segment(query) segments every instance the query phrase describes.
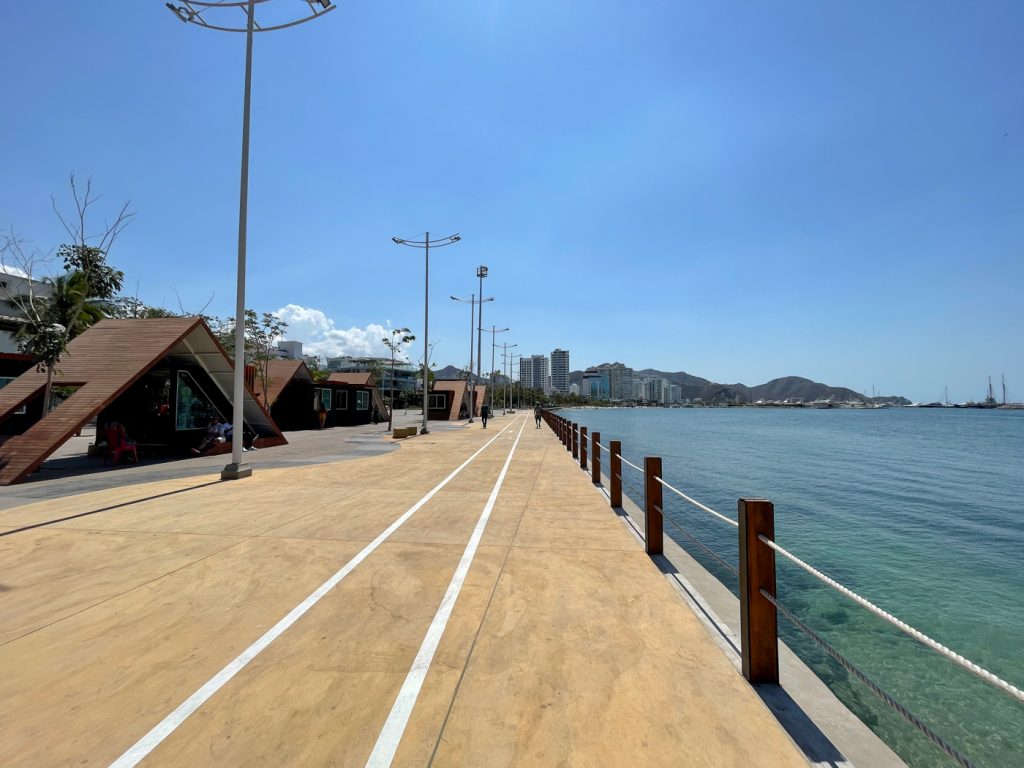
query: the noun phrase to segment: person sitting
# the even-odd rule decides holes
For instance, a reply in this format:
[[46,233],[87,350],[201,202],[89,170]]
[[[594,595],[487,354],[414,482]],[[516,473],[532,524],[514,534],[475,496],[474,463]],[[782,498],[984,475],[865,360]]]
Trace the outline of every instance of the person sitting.
[[215,444],[225,442],[232,435],[232,430],[231,425],[222,423],[220,417],[216,415],[211,418],[206,430],[205,436],[198,446],[191,449],[192,453],[196,455],[202,454]]
[[135,442],[128,439],[124,425],[119,422],[115,421],[109,423],[104,431],[107,442],[107,456],[115,467],[119,462],[122,454],[130,455],[134,463],[138,462],[137,448]]

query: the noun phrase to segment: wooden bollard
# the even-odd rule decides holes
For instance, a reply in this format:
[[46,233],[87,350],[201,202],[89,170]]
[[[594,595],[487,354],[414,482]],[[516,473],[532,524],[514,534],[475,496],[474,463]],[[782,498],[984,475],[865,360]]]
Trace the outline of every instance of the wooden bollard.
[[582,425],[579,430],[579,438],[580,442],[579,449],[579,458],[580,468],[585,471],[588,468],[587,459],[588,448],[587,444],[588,428]]
[[739,547],[742,660],[742,675],[751,683],[779,683],[777,608],[761,594],[761,588],[774,597],[776,593],[775,552],[757,538],[760,534],[774,541],[774,508],[772,502],[762,499],[738,499]]
[[601,483],[601,463],[600,432],[594,431],[591,435],[591,474],[593,484],[598,485]]
[[609,467],[610,487],[610,506],[614,508],[620,508],[622,505],[622,481],[621,474],[622,470],[621,451],[621,441],[610,441],[609,447],[610,459]]
[[660,457],[645,457],[644,466],[645,490],[645,538],[646,552],[651,555],[663,553],[663,500],[662,485],[656,480],[662,476],[662,462]]
[[579,455],[579,435],[578,431],[579,425],[574,422],[571,425],[571,451],[574,459],[578,459]]

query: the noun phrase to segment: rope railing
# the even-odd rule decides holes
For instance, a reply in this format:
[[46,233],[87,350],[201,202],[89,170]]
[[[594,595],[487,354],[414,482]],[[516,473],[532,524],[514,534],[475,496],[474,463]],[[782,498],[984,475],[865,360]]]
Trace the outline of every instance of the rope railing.
[[664,514],[663,510],[657,508],[659,512],[663,512],[665,521],[666,520],[681,533],[687,537],[696,545],[728,571],[735,576],[739,577],[739,569],[727,561],[694,536],[668,514]]
[[764,535],[758,535],[758,539],[776,552],[821,581],[897,628],[922,644],[934,650],[991,685],[1007,693],[1019,701],[1024,703],[1024,692],[985,669],[914,628],[836,581],[786,550],[775,542]]
[[644,474],[643,468],[636,465],[627,460],[625,457],[620,455],[620,459],[622,463],[629,466],[633,468],[642,474]]
[[[1020,702],[1024,702],[1024,691],[1011,684],[919,631],[845,587],[783,548],[774,541],[774,505],[766,499],[739,498],[737,521],[698,501],[663,479],[661,457],[645,457],[641,467],[622,456],[621,443],[613,440],[607,446],[592,438],[593,454],[603,450],[609,454],[610,502],[613,507],[621,505],[623,489],[628,489],[628,496],[635,500],[643,514],[645,551],[652,556],[663,554],[663,522],[667,519],[669,525],[715,562],[740,581],[743,675],[751,683],[779,683],[778,656],[775,611],[780,612],[819,647],[958,764],[967,768],[972,768],[971,762],[881,688],[774,598],[776,572],[775,559],[769,552],[777,553],[925,646],[935,651]],[[730,563],[666,512],[661,489],[668,489],[685,502],[738,529],[740,568]],[[561,419],[563,443],[571,450],[572,436],[580,434],[578,425],[565,431],[570,423]],[[623,464],[640,474],[642,488],[626,479]],[[758,540],[769,549],[757,546]]]
[[657,477],[654,479],[664,487],[673,492],[692,505],[737,528],[739,523],[701,503],[693,499],[664,481],[663,478]]
[[812,629],[793,614],[766,590],[761,589],[760,594],[767,600],[795,626],[803,632],[828,655],[847,671],[868,687],[871,691],[952,759],[964,768],[974,768],[974,764],[966,757],[937,734],[915,715],[886,692]]

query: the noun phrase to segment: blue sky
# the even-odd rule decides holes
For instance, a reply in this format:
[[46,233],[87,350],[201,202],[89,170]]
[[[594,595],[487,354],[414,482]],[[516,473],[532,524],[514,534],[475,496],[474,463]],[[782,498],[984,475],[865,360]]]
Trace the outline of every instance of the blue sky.
[[[503,338],[527,355],[569,348],[574,369],[610,360],[753,385],[787,374],[920,400],[983,398],[987,376],[1005,373],[1011,396],[1024,401],[1024,97],[1022,93],[1024,6],[1021,2],[778,3],[483,0],[421,2],[347,2],[316,23],[256,37],[250,202],[248,305],[262,312],[286,308],[294,337],[325,351],[377,351],[380,326],[408,326],[423,339],[423,253],[393,245],[391,236],[461,233],[463,241],[431,258],[431,335],[438,364],[466,364],[470,310],[447,299],[476,291],[475,266],[488,264],[486,323],[513,328]],[[104,197],[96,211],[106,216],[129,197],[138,215],[109,257],[148,303],[233,314],[244,37],[183,25],[157,0],[9,2],[0,11],[0,71],[4,72],[5,117],[0,123],[0,220],[47,252],[62,240],[49,196],[66,205],[68,172],[91,178]],[[279,13],[303,8],[299,0],[272,0]]]

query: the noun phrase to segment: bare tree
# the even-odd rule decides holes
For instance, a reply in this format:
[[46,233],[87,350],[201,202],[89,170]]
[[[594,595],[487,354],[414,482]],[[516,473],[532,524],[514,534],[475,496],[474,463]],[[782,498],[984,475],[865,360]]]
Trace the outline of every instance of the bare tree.
[[390,400],[388,418],[388,429],[391,430],[393,425],[394,397],[395,360],[396,354],[402,352],[403,346],[413,341],[416,337],[412,335],[410,329],[405,327],[397,329],[391,329],[391,339],[386,337],[382,338],[383,343],[388,347],[391,352]]
[[106,258],[115,241],[134,216],[126,201],[112,222],[105,220],[102,229],[90,234],[89,211],[101,197],[93,193],[90,179],[82,191],[71,173],[70,183],[75,213],[64,216],[53,197],[52,207],[71,240],[58,247],[56,257],[62,261],[65,275],[38,275],[56,259],[50,254],[42,254],[36,249],[28,250],[26,241],[11,229],[0,244],[0,266],[13,280],[5,281],[0,290],[20,317],[16,337],[20,351],[32,356],[39,371],[47,374],[44,396],[44,415],[50,410],[53,374],[70,341],[96,321],[112,312],[114,300],[123,283],[124,273],[107,265]]

